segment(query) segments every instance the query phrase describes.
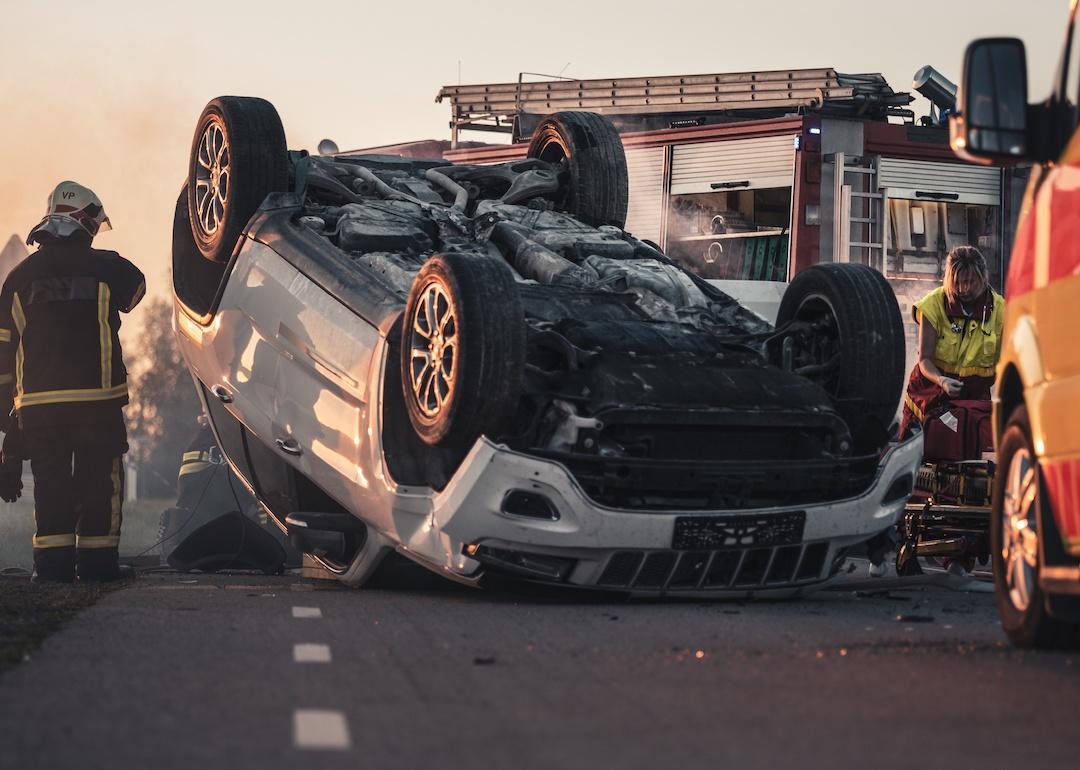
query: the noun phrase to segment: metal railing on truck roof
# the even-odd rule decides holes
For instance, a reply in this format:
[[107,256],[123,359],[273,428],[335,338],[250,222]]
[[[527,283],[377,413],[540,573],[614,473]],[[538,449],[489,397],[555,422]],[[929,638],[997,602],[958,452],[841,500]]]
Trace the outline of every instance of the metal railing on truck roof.
[[515,134],[515,140],[522,138],[518,131],[521,115],[544,115],[564,110],[586,110],[603,114],[620,116],[759,111],[778,115],[795,110],[828,108],[870,118],[882,118],[913,101],[910,94],[893,90],[881,74],[843,74],[829,68],[736,73],[582,80],[556,79],[526,82],[522,72],[517,82],[443,86],[435,101],[450,100],[452,139],[456,142],[460,130],[493,131]]

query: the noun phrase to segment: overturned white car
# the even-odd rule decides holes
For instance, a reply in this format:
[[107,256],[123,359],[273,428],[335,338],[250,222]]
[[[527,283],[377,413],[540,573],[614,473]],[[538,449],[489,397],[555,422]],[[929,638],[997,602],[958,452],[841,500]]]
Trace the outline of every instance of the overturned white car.
[[626,164],[618,134],[600,115],[570,112],[550,116],[537,129],[526,161],[484,167],[377,155],[314,156],[287,151],[278,113],[264,100],[227,96],[210,102],[200,119],[174,224],[173,265],[177,333],[221,447],[238,474],[299,547],[348,584],[361,584],[393,549],[448,577],[472,583],[496,576],[639,594],[723,596],[796,593],[819,586],[837,572],[847,548],[891,527],[903,509],[922,450],[918,439],[898,445],[888,438],[904,375],[902,324],[894,295],[878,272],[857,265],[821,265],[801,273],[787,289],[775,328],[623,229],[627,202]]

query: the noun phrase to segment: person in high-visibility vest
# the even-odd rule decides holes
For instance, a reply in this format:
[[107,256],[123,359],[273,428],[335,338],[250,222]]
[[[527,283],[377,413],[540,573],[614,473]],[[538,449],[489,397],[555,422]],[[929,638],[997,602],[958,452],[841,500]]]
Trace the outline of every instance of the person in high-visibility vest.
[[987,263],[980,251],[972,246],[960,246],[950,250],[946,260],[942,287],[933,290],[913,306],[914,319],[919,326],[918,360],[911,372],[906,389],[900,431],[901,439],[906,438],[940,406],[952,399],[989,400],[1001,347],[1005,300],[989,286]]
[[127,377],[118,335],[121,314],[131,311],[146,293],[143,272],[119,254],[90,247],[96,234],[111,227],[98,196],[84,186],[65,180],[51,192],[45,217],[31,230],[26,242],[40,247],[12,270],[0,290],[0,413],[8,424],[0,426],[7,432],[20,431],[21,452],[5,441],[5,459],[10,470],[13,450],[30,460],[33,476],[36,532],[32,540],[36,580],[62,582],[111,580],[120,576],[118,553],[124,492],[123,455],[128,447],[122,408],[128,401]]
[[[958,246],[949,251],[944,268],[943,285],[931,291],[913,306],[913,317],[919,328],[918,358],[910,374],[905,393],[899,435],[903,441],[947,409],[953,400],[989,400],[997,362],[1000,355],[1005,302],[989,285],[988,267],[984,257],[974,246]],[[887,549],[894,545],[888,532],[867,543],[871,576],[884,577],[893,566]],[[957,564],[957,571],[969,571],[968,564],[945,559],[945,567]]]

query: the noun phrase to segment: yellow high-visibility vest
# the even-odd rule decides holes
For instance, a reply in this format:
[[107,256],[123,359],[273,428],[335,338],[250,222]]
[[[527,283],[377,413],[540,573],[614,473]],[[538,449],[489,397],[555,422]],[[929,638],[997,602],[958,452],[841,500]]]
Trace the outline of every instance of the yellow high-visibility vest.
[[938,335],[933,355],[934,363],[943,374],[962,377],[975,375],[993,377],[1000,353],[1004,318],[1004,298],[991,290],[993,301],[992,310],[981,317],[948,316],[946,299],[943,286],[930,292],[921,300],[913,305],[913,314],[917,324],[925,317],[931,324]]

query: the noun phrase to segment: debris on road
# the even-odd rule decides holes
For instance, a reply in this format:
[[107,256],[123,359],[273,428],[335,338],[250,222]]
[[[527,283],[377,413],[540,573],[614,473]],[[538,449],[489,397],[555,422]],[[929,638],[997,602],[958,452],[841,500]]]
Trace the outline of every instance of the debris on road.
[[856,598],[863,598],[884,599],[892,601],[910,601],[912,597],[894,593],[887,589],[873,591],[854,591]]

